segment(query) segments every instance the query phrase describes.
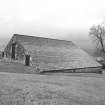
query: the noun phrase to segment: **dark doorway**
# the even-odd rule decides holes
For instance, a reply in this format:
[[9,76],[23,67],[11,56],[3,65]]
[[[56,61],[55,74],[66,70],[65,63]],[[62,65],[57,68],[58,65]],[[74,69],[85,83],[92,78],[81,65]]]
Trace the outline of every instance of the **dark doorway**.
[[25,64],[26,66],[30,66],[30,55],[25,55]]
[[4,52],[2,52],[2,58],[4,58]]
[[14,59],[15,59],[15,51],[16,43],[13,43],[12,46],[12,53],[11,58]]

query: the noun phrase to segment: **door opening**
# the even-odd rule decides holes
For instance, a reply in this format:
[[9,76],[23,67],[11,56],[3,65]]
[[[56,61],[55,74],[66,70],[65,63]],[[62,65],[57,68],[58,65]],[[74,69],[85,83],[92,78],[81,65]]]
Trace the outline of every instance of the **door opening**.
[[26,66],[30,66],[30,55],[25,55],[25,64]]
[[16,43],[13,43],[12,46],[12,53],[11,58],[14,59],[15,59],[15,51]]

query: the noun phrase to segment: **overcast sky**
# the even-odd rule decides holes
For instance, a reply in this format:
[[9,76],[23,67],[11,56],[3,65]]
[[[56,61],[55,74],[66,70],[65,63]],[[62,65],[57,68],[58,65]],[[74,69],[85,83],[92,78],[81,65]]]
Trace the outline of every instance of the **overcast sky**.
[[89,29],[93,24],[97,24],[102,23],[105,17],[105,0],[0,0],[0,38],[4,37],[8,38],[8,37],[12,36],[12,34],[16,33],[30,35],[42,36],[47,37],[68,39],[69,37],[69,40],[73,38],[79,39],[82,37],[84,38],[88,36]]

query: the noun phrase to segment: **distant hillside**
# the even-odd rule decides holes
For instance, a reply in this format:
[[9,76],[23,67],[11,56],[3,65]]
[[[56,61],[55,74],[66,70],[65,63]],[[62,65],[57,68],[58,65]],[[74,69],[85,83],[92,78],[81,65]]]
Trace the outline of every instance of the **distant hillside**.
[[78,40],[74,41],[78,46],[87,52],[91,55],[95,57],[98,56],[97,48],[96,47],[95,43],[94,43],[90,40],[79,40],[77,41]]

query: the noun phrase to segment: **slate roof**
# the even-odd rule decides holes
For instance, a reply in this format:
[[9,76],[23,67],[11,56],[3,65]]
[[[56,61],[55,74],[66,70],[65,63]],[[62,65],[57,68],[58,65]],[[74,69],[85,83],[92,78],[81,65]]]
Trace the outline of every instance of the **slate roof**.
[[40,69],[47,71],[48,70],[55,70],[72,69],[84,68],[93,67],[100,67],[101,65],[93,59],[93,57],[88,54],[80,48],[75,45],[72,41],[68,41],[62,40],[54,39],[39,37],[23,35],[16,34],[14,35],[16,39],[17,40],[22,44],[26,51],[28,51],[32,57],[33,62],[38,64]]

